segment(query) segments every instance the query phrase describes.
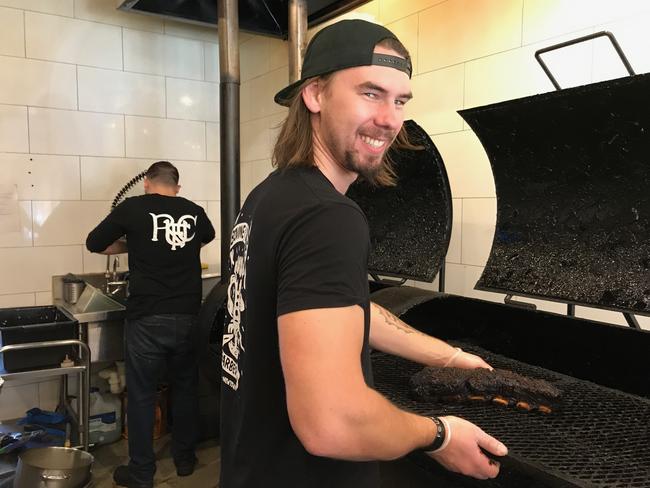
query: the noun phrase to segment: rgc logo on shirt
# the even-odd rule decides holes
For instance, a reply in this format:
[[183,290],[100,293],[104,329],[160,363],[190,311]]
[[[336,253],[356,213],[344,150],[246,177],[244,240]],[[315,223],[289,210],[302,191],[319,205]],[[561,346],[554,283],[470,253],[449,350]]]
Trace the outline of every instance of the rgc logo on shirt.
[[195,237],[195,233],[189,235],[189,231],[191,226],[190,221],[193,222],[193,226],[196,228],[197,216],[186,215],[180,216],[177,222],[170,214],[158,214],[150,213],[153,221],[152,241],[158,242],[158,234],[160,230],[164,230],[165,241],[171,246],[173,252],[177,247],[181,248]]

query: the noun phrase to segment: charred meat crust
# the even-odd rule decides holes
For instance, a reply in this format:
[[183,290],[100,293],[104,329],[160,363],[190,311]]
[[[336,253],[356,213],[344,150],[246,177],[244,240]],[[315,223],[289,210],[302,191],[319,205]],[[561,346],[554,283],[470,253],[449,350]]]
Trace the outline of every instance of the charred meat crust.
[[410,390],[416,399],[426,401],[452,401],[456,402],[471,401],[489,401],[505,406],[512,406],[524,410],[535,410],[545,413],[549,413],[558,407],[561,395],[561,391],[553,385],[545,380],[526,377],[508,370],[496,369],[492,371],[483,368],[471,369],[426,367],[411,377],[410,382]]

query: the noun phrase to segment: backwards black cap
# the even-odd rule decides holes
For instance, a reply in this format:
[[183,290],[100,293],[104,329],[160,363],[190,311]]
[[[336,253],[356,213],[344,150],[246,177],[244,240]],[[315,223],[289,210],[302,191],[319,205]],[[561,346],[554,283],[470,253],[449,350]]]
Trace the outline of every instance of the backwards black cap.
[[362,20],[344,20],[323,28],[313,37],[308,46],[305,55],[302,68],[301,79],[289,85],[277,93],[274,98],[275,102],[281,105],[288,106],[298,87],[307,79],[340,70],[360,66],[376,65],[392,67],[406,73],[411,77],[412,68],[410,60],[391,55],[374,53],[375,46],[381,41],[389,38],[399,40],[392,32],[383,26]]

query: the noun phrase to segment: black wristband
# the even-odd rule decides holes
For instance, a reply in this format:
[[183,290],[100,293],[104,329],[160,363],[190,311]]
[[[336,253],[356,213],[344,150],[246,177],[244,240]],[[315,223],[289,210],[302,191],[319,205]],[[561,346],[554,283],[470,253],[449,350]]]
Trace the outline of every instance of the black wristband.
[[446,434],[446,430],[444,424],[438,417],[433,416],[428,418],[432,420],[436,426],[436,433],[435,437],[432,442],[428,445],[419,449],[425,452],[430,452],[438,450],[443,444],[445,440]]

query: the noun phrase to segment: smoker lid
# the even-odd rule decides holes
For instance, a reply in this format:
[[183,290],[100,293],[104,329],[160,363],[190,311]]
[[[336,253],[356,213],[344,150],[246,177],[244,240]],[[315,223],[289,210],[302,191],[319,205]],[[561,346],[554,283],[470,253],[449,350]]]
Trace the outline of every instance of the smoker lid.
[[465,110],[459,112],[478,136],[490,160],[495,181],[497,197],[497,223],[491,254],[476,289],[536,297],[650,316],[650,192],[647,187],[650,175],[650,74],[628,77]]
[[424,130],[410,119],[404,123],[411,143],[424,147],[419,150],[391,150],[388,156],[392,159],[397,177],[397,185],[393,187],[374,188],[364,182],[352,185],[347,195],[359,205],[366,215],[370,227],[371,251],[369,262],[369,271],[374,274],[433,282],[445,257],[451,235],[452,205],[450,188],[442,157]]

